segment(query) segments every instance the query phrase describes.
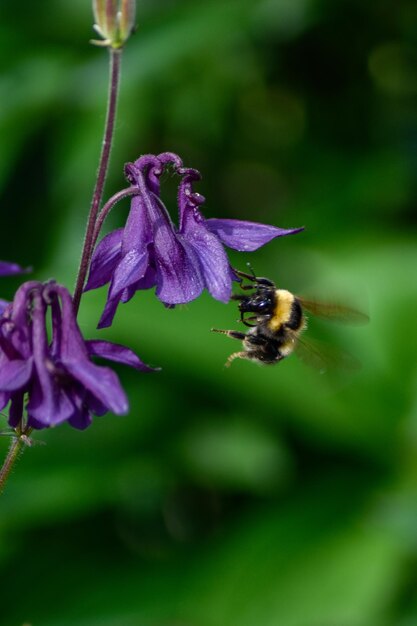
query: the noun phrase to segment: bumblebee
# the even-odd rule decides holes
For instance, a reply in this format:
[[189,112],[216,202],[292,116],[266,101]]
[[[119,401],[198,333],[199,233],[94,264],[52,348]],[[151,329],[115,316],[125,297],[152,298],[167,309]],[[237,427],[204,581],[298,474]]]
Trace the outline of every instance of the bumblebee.
[[369,320],[366,315],[348,307],[335,304],[320,303],[297,296],[284,289],[278,289],[270,279],[235,270],[239,277],[249,280],[250,284],[241,284],[242,290],[251,291],[250,295],[234,294],[231,299],[239,301],[240,321],[250,328],[246,333],[232,330],[211,329],[214,331],[243,342],[243,350],[233,353],[226,362],[227,367],[237,358],[254,361],[259,364],[272,365],[280,361],[296,351],[302,359],[320,370],[325,370],[330,365],[340,364],[350,368],[358,366],[358,362],[350,355],[327,348],[301,336],[308,326],[305,311],[322,318],[354,323],[364,323]]

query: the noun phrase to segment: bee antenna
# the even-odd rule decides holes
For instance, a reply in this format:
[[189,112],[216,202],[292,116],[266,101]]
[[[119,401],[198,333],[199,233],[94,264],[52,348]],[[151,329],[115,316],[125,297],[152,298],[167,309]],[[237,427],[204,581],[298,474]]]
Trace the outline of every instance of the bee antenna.
[[250,262],[247,262],[246,264],[249,269],[251,274],[252,274],[253,278],[256,279],[256,275],[252,266]]
[[243,272],[235,268],[232,268],[233,270],[237,275],[250,280],[253,282],[257,282],[257,278],[253,268],[250,263],[251,262],[247,262],[246,264],[250,271],[250,273]]

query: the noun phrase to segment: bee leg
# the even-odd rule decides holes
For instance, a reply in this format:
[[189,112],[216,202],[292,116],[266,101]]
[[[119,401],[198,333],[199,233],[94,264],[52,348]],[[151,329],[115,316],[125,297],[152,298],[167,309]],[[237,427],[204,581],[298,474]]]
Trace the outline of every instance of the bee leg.
[[232,294],[231,299],[232,300],[238,301],[242,301],[248,298],[248,296],[243,294]]
[[252,273],[250,274],[241,271],[234,268],[234,272],[239,276],[242,278],[245,278],[252,281],[252,282],[256,282],[256,276],[252,268]]
[[[250,324],[246,322],[250,321],[255,321],[257,320],[257,316],[252,316],[245,319],[244,316],[247,311],[241,311],[240,314],[240,319],[239,321],[244,323],[246,326],[251,327],[255,326],[257,324]],[[232,296],[232,299],[241,300],[246,298],[246,296],[242,296],[236,295],[238,296]]]
[[243,322],[244,325],[248,327],[254,327],[258,324],[252,324],[248,322],[250,321],[255,321],[257,320],[257,316],[252,316],[248,318],[244,319],[243,315],[245,315],[242,312],[240,321]]
[[236,352],[230,355],[227,360],[225,364],[225,367],[230,367],[231,363],[236,359],[238,358],[243,359],[251,359],[247,352],[243,351],[239,351],[241,352]]
[[225,330],[212,328],[211,331],[219,333],[224,334],[232,338],[243,341],[245,339],[246,335],[246,334],[241,332],[230,330]]
[[[264,277],[257,277],[254,272],[253,268],[249,265],[252,273],[250,274],[241,271],[234,268],[235,273],[242,278],[245,278],[251,281],[257,285],[262,285],[266,286],[275,287],[275,284],[271,280]],[[254,286],[245,286],[239,285],[244,289],[250,289]]]

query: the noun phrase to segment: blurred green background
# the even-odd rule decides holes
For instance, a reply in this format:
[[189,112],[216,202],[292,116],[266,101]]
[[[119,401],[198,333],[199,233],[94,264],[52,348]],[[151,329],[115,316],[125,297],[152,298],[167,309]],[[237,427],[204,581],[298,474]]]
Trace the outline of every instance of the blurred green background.
[[[307,226],[303,234],[273,242],[255,254],[231,254],[232,264],[243,269],[249,260],[257,271],[296,293],[344,299],[371,313],[368,327],[344,328],[311,320],[309,333],[349,350],[362,361],[362,370],[349,376],[319,375],[292,357],[272,369],[237,361],[229,371],[222,365],[238,344],[210,332],[210,327],[234,328],[237,316],[235,304],[224,305],[205,296],[187,306],[168,311],[149,293],[139,293],[128,306],[120,306],[112,330],[94,330],[105,300],[105,289],[84,297],[80,323],[85,335],[129,343],[145,361],[163,367],[161,374],[141,375],[122,367],[118,371],[132,403],[128,417],[103,416],[82,434],[65,426],[35,436],[44,443],[26,451],[0,500],[0,625],[49,626],[417,626],[417,373],[415,315],[417,307],[416,270],[416,66],[417,5],[410,0],[139,0],[137,32],[125,51],[117,130],[106,197],[123,186],[123,164],[146,152],[177,151],[186,164],[202,171],[204,178],[198,189],[207,199],[206,216],[260,220],[286,227]],[[73,287],[98,159],[104,116],[107,74],[106,52],[89,46],[92,20],[89,0],[2,1],[0,8],[0,124],[1,258],[34,266],[36,279],[53,277]],[[123,224],[128,202],[116,209],[106,228]],[[2,278],[1,295],[10,298],[19,281]],[[0,453],[4,456],[9,442],[1,436]],[[165,198],[173,208],[173,187]]]

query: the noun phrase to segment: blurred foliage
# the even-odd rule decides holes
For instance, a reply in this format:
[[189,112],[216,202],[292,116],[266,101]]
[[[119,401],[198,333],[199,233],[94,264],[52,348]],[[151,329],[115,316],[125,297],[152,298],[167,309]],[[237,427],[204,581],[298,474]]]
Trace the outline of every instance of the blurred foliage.
[[[159,375],[141,375],[118,368],[132,402],[127,418],[103,417],[83,434],[64,426],[35,436],[44,443],[25,452],[0,502],[1,624],[48,626],[417,626],[417,418],[415,186],[417,5],[409,0],[228,0],[140,0],[137,32],[125,52],[117,132],[106,196],[122,187],[124,163],[145,152],[175,151],[205,176],[199,189],[207,198],[206,215],[259,220],[290,227],[306,224],[306,233],[272,243],[254,255],[231,254],[233,264],[243,269],[249,260],[259,273],[296,292],[343,299],[371,312],[369,327],[348,329],[312,321],[308,331],[354,353],[364,365],[352,376],[320,375],[291,358],[271,369],[239,361],[228,371],[222,365],[236,346],[227,338],[210,334],[210,327],[234,328],[237,310],[204,297],[188,306],[166,311],[151,293],[138,294],[129,305],[120,307],[112,330],[94,331],[106,293],[87,294],[81,308],[81,326],[88,337],[101,336],[128,343],[148,362],[164,367]],[[92,21],[90,3],[85,0],[4,1],[0,9],[0,186],[2,206],[1,258],[34,266],[37,278],[54,277],[71,287],[74,282],[100,145],[106,97],[106,52],[88,46]],[[122,224],[128,203],[115,210],[106,227]],[[11,297],[17,280],[2,280],[2,296]],[[7,437],[0,438],[0,453],[6,453]]]

